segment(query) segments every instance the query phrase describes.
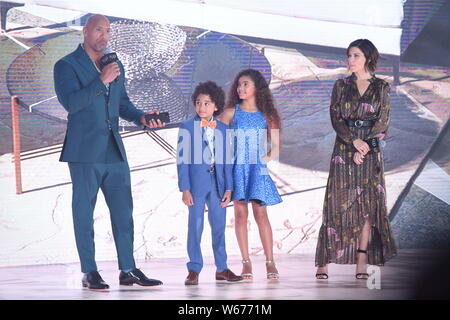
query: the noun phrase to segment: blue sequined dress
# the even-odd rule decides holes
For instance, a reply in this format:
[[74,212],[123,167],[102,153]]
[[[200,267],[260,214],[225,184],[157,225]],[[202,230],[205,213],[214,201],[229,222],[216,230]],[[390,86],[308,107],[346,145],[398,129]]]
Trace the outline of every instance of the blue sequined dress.
[[240,200],[244,202],[255,201],[264,206],[279,204],[282,200],[274,183],[269,174],[267,166],[262,160],[262,157],[267,154],[266,149],[267,125],[266,119],[261,111],[253,112],[246,112],[242,110],[238,104],[236,107],[234,116],[229,128],[234,129],[235,138],[234,143],[234,166],[233,170],[234,188],[232,196],[232,200]]

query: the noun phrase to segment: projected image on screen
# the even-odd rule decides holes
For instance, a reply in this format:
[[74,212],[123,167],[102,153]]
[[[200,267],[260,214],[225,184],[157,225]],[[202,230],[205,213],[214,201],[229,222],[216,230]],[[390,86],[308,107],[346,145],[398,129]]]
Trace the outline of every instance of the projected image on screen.
[[[180,27],[155,23],[120,19],[112,19],[110,49],[116,52],[126,71],[126,86],[129,97],[136,107],[144,111],[157,110],[169,112],[172,124],[178,124],[192,115],[190,96],[195,85],[202,81],[213,79],[226,90],[232,78],[239,70],[250,67],[260,70],[270,83],[271,67],[265,56],[250,44],[235,37],[215,32],[207,32],[198,29],[185,31]],[[18,56],[10,66],[7,73],[7,85],[11,95],[17,95],[25,108],[35,113],[65,121],[68,114],[56,99],[53,86],[53,66],[55,62],[82,41],[81,35],[68,32],[44,37],[39,44]],[[119,124],[123,130],[136,130],[136,125],[121,119]]]
[[[448,167],[448,123],[450,116],[450,66],[442,62],[442,56],[425,59],[428,53],[447,52],[430,34],[437,35],[434,14],[441,14],[439,5],[421,11],[400,1],[385,1],[383,5],[392,4],[390,15],[373,16],[367,20],[363,14],[346,14],[342,1],[333,2],[328,11],[300,7],[303,2],[289,1],[299,10],[295,12],[290,8],[268,8],[270,1],[261,3],[250,11],[262,19],[271,11],[271,24],[248,24],[242,34],[237,32],[234,25],[223,23],[221,32],[199,28],[195,20],[188,26],[143,20],[139,17],[108,16],[111,24],[110,50],[116,52],[126,71],[125,84],[129,97],[136,107],[144,111],[157,110],[169,112],[171,123],[165,128],[146,132],[121,118],[119,131],[123,138],[131,173],[134,208],[136,258],[146,260],[155,257],[185,257],[188,211],[182,202],[177,185],[175,155],[178,125],[196,114],[190,96],[199,82],[214,80],[227,93],[236,74],[242,69],[251,68],[259,70],[268,82],[281,118],[282,128],[280,157],[269,163],[269,171],[283,200],[282,204],[269,209],[273,234],[275,254],[314,253],[321,219],[331,155],[336,135],[330,121],[330,97],[334,82],[349,75],[345,47],[351,40],[364,36],[374,41],[381,54],[375,75],[391,84],[391,120],[384,150],[387,203],[401,245],[426,243],[428,247],[445,242],[447,237],[430,238],[428,231],[416,236],[418,230],[435,216],[435,221],[446,221],[450,207],[447,191],[450,179]],[[67,127],[67,113],[57,100],[54,88],[53,69],[55,62],[76,49],[83,40],[82,28],[91,13],[61,10],[60,15],[51,17],[44,8],[36,12],[25,8],[10,9],[7,21],[10,29],[0,42],[1,60],[0,104],[0,191],[2,198],[0,215],[1,240],[0,265],[14,265],[77,262],[71,212],[72,187],[67,164],[58,162]],[[98,261],[115,259],[109,211],[100,192],[94,214],[97,257]],[[10,104],[12,94],[19,99],[22,194],[15,194],[16,170],[12,161],[13,135]],[[233,207],[230,203],[226,224],[227,250],[230,256],[240,254],[235,238]],[[249,240],[250,256],[260,255],[264,252],[253,215],[249,214]],[[206,223],[201,247],[207,257],[212,255],[209,228]],[[431,206],[433,215],[424,220],[422,209],[409,210]],[[448,232],[445,222],[428,230]],[[440,135],[440,148],[429,149]],[[233,1],[234,5],[247,9],[250,4]],[[401,62],[399,73],[392,61]],[[418,50],[431,47],[428,51],[417,54]],[[334,21],[335,8],[340,14]],[[417,198],[426,199],[418,206]],[[355,12],[364,5],[354,7]]]

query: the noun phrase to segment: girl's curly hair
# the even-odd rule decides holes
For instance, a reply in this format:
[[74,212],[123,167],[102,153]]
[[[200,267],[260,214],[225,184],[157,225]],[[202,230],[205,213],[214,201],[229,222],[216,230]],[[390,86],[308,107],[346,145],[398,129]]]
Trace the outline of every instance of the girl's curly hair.
[[274,103],[273,96],[270,90],[267,82],[263,75],[258,70],[252,69],[244,69],[237,74],[230,88],[226,105],[227,108],[234,108],[236,104],[240,104],[242,101],[239,97],[237,90],[239,79],[243,76],[247,76],[251,78],[254,83],[256,88],[255,97],[257,108],[262,112],[268,123],[268,133],[270,138],[270,129],[281,129],[281,122],[280,117]]

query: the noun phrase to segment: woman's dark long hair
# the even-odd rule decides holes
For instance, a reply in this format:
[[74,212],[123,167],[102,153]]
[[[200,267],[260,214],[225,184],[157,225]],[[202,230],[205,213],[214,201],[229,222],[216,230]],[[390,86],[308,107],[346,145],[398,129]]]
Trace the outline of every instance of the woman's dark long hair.
[[237,74],[229,91],[226,106],[228,108],[234,108],[236,104],[241,104],[242,102],[237,92],[237,88],[239,83],[239,79],[243,76],[247,76],[251,78],[255,85],[256,89],[255,94],[256,106],[263,114],[268,124],[268,134],[270,138],[270,129],[277,129],[281,130],[281,122],[280,117],[274,103],[273,96],[270,90],[267,82],[263,75],[258,70],[252,69],[244,69]]
[[372,73],[375,72],[377,64],[379,57],[379,53],[377,49],[373,43],[370,40],[366,39],[359,39],[354,41],[348,46],[347,51],[347,56],[349,53],[350,48],[355,47],[360,49],[363,53],[366,59],[365,66],[368,71]]

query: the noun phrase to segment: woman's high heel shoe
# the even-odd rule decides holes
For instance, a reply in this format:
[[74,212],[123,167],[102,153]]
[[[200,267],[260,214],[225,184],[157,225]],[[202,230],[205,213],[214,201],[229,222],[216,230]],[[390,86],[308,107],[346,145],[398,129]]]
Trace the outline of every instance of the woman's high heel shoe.
[[[355,279],[366,280],[367,280],[369,276],[369,274],[367,273],[356,273],[355,277],[357,278]],[[367,250],[365,250],[357,249],[357,253],[363,253],[367,255]]]
[[[315,279],[321,280],[325,280],[329,278],[327,277],[329,277],[327,273],[323,272],[321,273],[317,272],[319,273],[316,273],[315,277],[317,278]],[[324,266],[320,267],[318,268],[323,268]]]

